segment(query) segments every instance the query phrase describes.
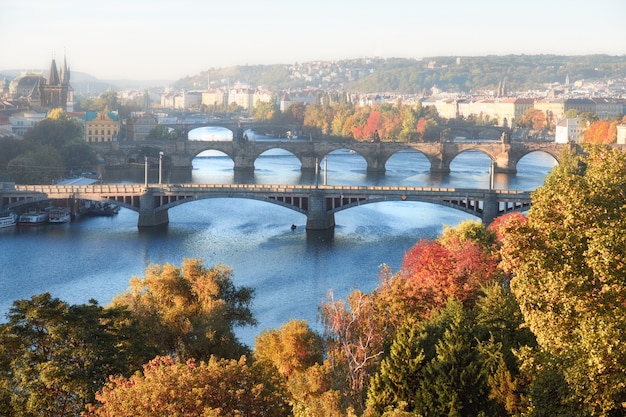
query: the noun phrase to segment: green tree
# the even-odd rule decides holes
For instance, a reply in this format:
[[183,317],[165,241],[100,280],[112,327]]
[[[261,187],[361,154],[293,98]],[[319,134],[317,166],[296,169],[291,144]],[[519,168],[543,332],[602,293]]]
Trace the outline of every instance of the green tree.
[[7,166],[7,176],[13,181],[17,183],[28,184],[49,184],[63,178],[65,171],[65,166],[62,155],[53,147],[48,145],[43,145],[35,148],[35,151],[28,151],[18,156],[9,162]]
[[451,299],[443,309],[433,313],[427,321],[417,322],[413,319],[408,319],[396,334],[388,356],[383,360],[379,372],[372,378],[368,393],[367,408],[377,416],[386,411],[396,409],[426,416],[462,416],[466,415],[477,416],[498,415],[499,408],[496,402],[489,398],[489,389],[487,376],[484,370],[485,357],[481,352],[476,334],[476,326],[473,312],[465,310],[461,303]]
[[626,316],[626,233],[626,212],[624,204],[626,200],[626,155],[620,151],[604,147],[586,147],[587,154],[565,156],[559,165],[547,177],[544,185],[535,191],[527,222],[514,224],[507,233],[502,251],[505,264],[515,275],[511,282],[511,287],[519,302],[526,323],[536,336],[540,348],[533,360],[543,360],[549,368],[560,368],[568,389],[565,397],[555,398],[555,402],[578,406],[583,415],[623,415],[626,395]]
[[79,121],[62,111],[57,112],[52,112],[50,116],[40,122],[35,126],[27,131],[24,135],[24,140],[32,143],[38,146],[45,145],[49,145],[59,150],[65,144],[74,140],[83,138],[83,130]]
[[127,311],[120,309],[105,310],[94,301],[84,305],[70,305],[45,293],[26,300],[15,301],[8,315],[8,322],[0,326],[1,363],[0,395],[2,415],[21,417],[44,416],[74,416],[79,414],[87,403],[94,401],[95,394],[105,383],[109,375],[116,374],[128,375],[139,367],[155,353],[145,349],[143,334],[135,327]]
[[129,290],[114,297],[113,306],[127,306],[146,331],[151,331],[150,345],[156,347],[161,354],[172,356],[181,361],[193,358],[200,360],[206,360],[212,355],[228,358],[235,358],[248,353],[248,349],[240,343],[234,333],[234,327],[257,324],[249,308],[253,295],[253,290],[246,287],[236,288],[232,279],[232,270],[222,264],[207,268],[200,259],[185,259],[180,268],[170,264],[149,266],[146,270],[145,277],[131,279]]

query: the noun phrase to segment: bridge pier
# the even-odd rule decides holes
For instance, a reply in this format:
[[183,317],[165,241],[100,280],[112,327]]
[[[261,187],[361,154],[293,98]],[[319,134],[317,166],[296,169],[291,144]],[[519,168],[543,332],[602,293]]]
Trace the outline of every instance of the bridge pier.
[[485,226],[488,226],[494,219],[500,215],[499,210],[499,204],[496,193],[492,191],[492,192],[485,193],[483,204],[482,221]]
[[335,225],[334,212],[329,214],[326,208],[326,194],[322,191],[317,190],[310,193],[307,214],[307,219],[306,230],[324,230],[333,229]]
[[157,211],[155,207],[154,189],[148,188],[145,193],[140,196],[140,203],[138,223],[138,228],[149,227],[153,227],[169,223],[169,216],[167,210],[163,210]]

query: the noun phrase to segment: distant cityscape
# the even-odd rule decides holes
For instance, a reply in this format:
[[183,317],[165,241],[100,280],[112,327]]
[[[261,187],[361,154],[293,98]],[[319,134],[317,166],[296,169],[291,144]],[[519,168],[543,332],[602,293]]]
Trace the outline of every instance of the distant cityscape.
[[[502,77],[495,87],[477,90],[471,93],[443,90],[434,85],[418,94],[385,92],[371,93],[340,91],[341,85],[361,79],[374,71],[366,65],[368,60],[342,65],[338,62],[318,62],[298,64],[287,67],[286,77],[319,86],[277,90],[236,80],[211,80],[212,71],[156,89],[127,88],[115,91],[120,103],[131,103],[135,111],[125,116],[110,109],[98,111],[75,111],[77,96],[72,86],[69,66],[65,58],[60,66],[53,59],[46,77],[42,72],[24,72],[14,77],[0,80],[0,137],[20,138],[31,128],[46,117],[48,111],[54,108],[61,108],[80,121],[84,128],[86,142],[106,142],[120,140],[144,140],[151,129],[161,124],[192,123],[206,123],[208,113],[217,109],[233,109],[237,117],[246,118],[259,104],[272,103],[283,112],[296,103],[306,106],[319,103],[322,96],[330,93],[356,107],[386,105],[433,106],[442,119],[471,119],[499,126],[515,128],[517,123],[530,108],[544,113],[549,128],[554,132],[559,127],[566,126],[565,140],[578,142],[583,129],[579,121],[566,118],[569,111],[592,114],[601,120],[619,119],[626,114],[626,78],[582,79],[570,80],[567,74],[562,82],[547,83],[543,88],[524,91],[510,91],[506,77]],[[626,143],[626,128],[622,122],[618,128],[618,143]],[[423,65],[430,70],[436,70],[439,64],[435,61],[427,61]],[[204,85],[198,80],[206,76]],[[90,95],[81,92],[81,97]]]

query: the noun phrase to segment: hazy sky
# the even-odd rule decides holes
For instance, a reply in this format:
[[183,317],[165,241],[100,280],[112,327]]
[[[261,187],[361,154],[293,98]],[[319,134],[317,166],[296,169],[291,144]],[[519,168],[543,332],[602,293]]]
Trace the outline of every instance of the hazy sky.
[[416,58],[441,55],[460,56],[523,54],[550,54],[577,55],[597,53],[626,56],[626,0],[528,0],[513,2],[505,0],[233,0],[123,0],[92,1],[76,0],[0,0],[0,69],[45,70],[46,74],[52,57],[60,63],[65,55],[72,71],[84,72],[103,80],[128,79],[159,79],[174,80],[209,69],[235,65],[276,64],[364,57],[393,57]]

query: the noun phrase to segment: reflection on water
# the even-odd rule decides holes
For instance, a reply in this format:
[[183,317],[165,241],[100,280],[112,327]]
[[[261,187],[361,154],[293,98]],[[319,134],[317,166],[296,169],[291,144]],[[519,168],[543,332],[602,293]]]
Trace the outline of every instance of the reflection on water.
[[[462,212],[431,204],[412,202],[383,202],[345,210],[336,214],[336,229],[327,233],[306,233],[306,216],[286,208],[253,200],[237,199],[207,199],[181,205],[169,210],[170,224],[164,227],[140,231],[136,228],[138,213],[124,209],[115,217],[81,218],[69,224],[29,228],[19,227],[0,230],[0,312],[6,313],[14,300],[27,298],[45,291],[70,303],[84,303],[93,298],[105,305],[117,294],[125,290],[131,277],[142,276],[149,263],[169,263],[180,265],[184,257],[202,257],[207,265],[223,263],[233,268],[235,285],[252,287],[255,291],[253,311],[259,322],[258,328],[241,330],[237,334],[249,345],[264,328],[277,327],[293,318],[307,320],[314,329],[321,330],[317,317],[317,307],[330,289],[341,299],[355,287],[369,292],[378,284],[379,265],[387,264],[394,270],[399,269],[404,253],[419,239],[436,237],[444,225],[455,225],[470,217]],[[489,185],[489,160],[481,154],[463,153],[455,160],[450,174],[434,175],[429,173],[427,160],[419,152],[396,155],[387,162],[385,175],[367,175],[365,163],[360,156],[347,152],[339,152],[328,155],[325,174],[323,161],[317,180],[321,183],[325,175],[329,184],[384,184],[480,188]],[[266,155],[256,160],[256,170],[243,179],[258,183],[315,183],[315,176],[302,176],[299,160],[291,155]],[[496,187],[532,190],[542,183],[555,160],[537,152],[526,157],[519,163],[517,175],[496,175]],[[242,179],[233,173],[231,159],[217,156],[197,158],[186,182],[203,183],[230,183]],[[108,181],[115,175],[119,182],[143,183],[144,171],[140,168],[106,173]],[[155,179],[159,173],[151,172]]]

